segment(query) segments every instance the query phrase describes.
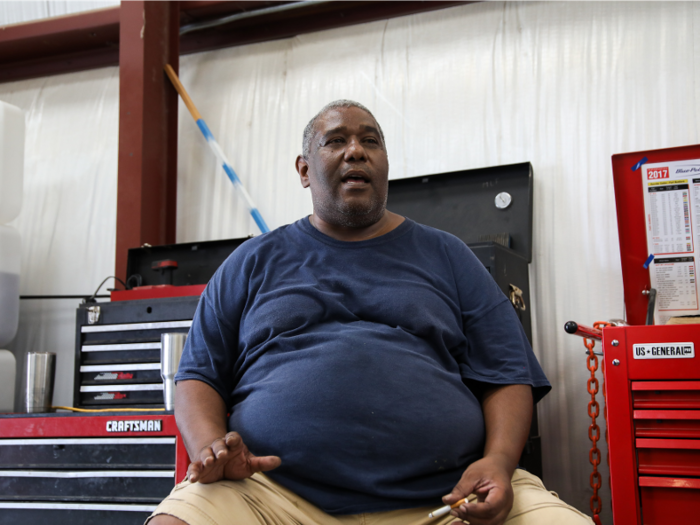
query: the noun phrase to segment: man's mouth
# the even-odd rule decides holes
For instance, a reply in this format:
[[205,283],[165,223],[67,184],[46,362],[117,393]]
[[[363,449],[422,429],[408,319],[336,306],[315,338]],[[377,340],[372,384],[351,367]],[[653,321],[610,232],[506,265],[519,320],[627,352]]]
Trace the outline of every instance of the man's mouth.
[[345,176],[341,179],[343,184],[352,185],[362,185],[367,184],[370,182],[369,178],[359,173],[352,173]]

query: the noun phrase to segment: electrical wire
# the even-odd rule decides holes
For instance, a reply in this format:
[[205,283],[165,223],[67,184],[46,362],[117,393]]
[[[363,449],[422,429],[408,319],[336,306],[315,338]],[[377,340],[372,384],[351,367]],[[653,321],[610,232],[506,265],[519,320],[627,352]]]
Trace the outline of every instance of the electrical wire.
[[[21,295],[18,297],[22,300],[40,299],[84,299],[88,296],[85,293],[80,295]],[[94,298],[109,298],[111,295],[95,295]]]
[[84,299],[84,303],[91,303],[96,302],[95,299],[99,291],[108,279],[112,278],[119,282],[125,288],[123,289],[128,289],[126,284],[122,280],[115,276],[108,276],[103,280],[92,295],[88,298]]
[[218,19],[201,22],[197,22],[180,27],[179,32],[180,36],[195,31],[219,26],[239,20],[270,14],[292,10],[312,4],[318,4],[331,3],[327,0],[308,0],[302,1],[249,11],[226,16]]

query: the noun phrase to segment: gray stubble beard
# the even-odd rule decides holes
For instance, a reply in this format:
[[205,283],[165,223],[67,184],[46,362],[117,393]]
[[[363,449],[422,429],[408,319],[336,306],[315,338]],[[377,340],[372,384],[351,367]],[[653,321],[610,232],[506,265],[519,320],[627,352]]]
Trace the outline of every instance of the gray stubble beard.
[[380,220],[383,216],[386,210],[387,198],[387,193],[382,200],[375,193],[368,206],[355,205],[344,203],[340,208],[328,209],[321,203],[314,202],[314,213],[327,223],[349,228],[362,228],[371,226]]

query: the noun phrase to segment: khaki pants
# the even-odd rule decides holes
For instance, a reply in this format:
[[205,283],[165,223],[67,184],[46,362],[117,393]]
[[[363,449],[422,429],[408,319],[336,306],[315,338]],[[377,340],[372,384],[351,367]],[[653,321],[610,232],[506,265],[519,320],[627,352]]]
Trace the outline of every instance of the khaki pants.
[[[185,481],[176,486],[168,497],[160,504],[151,517],[160,514],[172,515],[191,525],[446,525],[454,522],[455,518],[449,515],[438,518],[428,518],[428,514],[441,505],[392,511],[346,515],[329,515],[263,475],[259,473],[248,479],[240,481],[223,481],[211,484],[190,483]],[[593,520],[561,501],[555,493],[547,491],[539,478],[525,471],[517,469],[512,479],[514,494],[514,505],[506,521],[506,525],[593,525]]]

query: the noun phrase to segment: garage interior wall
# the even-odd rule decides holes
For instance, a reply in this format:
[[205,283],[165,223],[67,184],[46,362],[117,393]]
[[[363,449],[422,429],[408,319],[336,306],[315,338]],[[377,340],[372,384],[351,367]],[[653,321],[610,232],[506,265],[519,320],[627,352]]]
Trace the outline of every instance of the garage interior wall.
[[[611,154],[699,143],[700,114],[700,3],[630,2],[487,2],[315,33],[294,38],[180,57],[181,79],[271,228],[290,223],[312,212],[310,194],[301,188],[294,166],[303,127],[322,105],[337,98],[354,98],[371,108],[385,131],[392,179],[529,161],[534,167],[534,253],[530,269],[535,351],[554,389],[539,405],[546,484],[568,502],[587,513],[591,496],[586,381],[589,376],[582,339],[563,333],[563,323],[572,319],[585,324],[625,316],[611,167]],[[21,295],[90,293],[114,270],[118,118],[118,67],[0,85],[0,99],[27,112],[27,130],[24,207],[13,224],[23,236]],[[177,241],[186,242],[241,237],[257,232],[254,223],[210,152],[182,103],[179,128]],[[23,300],[18,337],[8,346],[17,356],[20,375],[26,351],[58,352],[56,404],[71,405],[76,300]],[[604,489],[604,516],[609,521],[609,490]]]

